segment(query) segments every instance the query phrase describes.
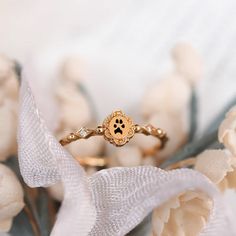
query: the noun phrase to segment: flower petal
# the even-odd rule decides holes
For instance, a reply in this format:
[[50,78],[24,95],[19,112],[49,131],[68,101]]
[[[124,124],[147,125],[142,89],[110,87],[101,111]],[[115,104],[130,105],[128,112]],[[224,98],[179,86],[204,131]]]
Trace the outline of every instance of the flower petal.
[[227,175],[227,172],[231,170],[231,156],[227,155],[225,151],[221,150],[206,150],[198,156],[197,157],[195,166],[195,170],[197,170],[205,175],[212,181],[217,184]]
[[183,79],[180,75],[176,74],[172,74],[161,80],[158,84],[151,87],[144,96],[142,105],[141,109],[144,116],[148,118],[152,115],[158,112],[164,113],[168,112],[169,113],[181,112],[188,104],[191,94],[191,90],[189,85]]
[[197,51],[190,45],[185,43],[179,43],[173,48],[172,52],[173,58],[176,64],[176,68],[177,70],[190,84],[195,85],[203,76],[203,63],[201,58]]
[[222,122],[219,128],[218,133],[218,138],[221,143],[223,143],[226,148],[235,156],[236,156],[236,110],[235,112],[236,108],[234,106],[226,115],[226,117]]

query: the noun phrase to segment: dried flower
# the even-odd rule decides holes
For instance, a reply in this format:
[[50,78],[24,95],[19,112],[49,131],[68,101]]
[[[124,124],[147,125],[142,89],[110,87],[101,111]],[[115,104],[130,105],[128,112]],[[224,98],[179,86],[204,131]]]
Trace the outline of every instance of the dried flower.
[[5,92],[5,96],[12,99],[14,101],[18,101],[19,91],[19,83],[16,77],[16,74],[14,74],[14,75],[8,78],[5,83],[3,87],[3,88]]
[[13,67],[13,61],[12,61],[7,57],[4,55],[0,55],[0,84],[1,84],[10,77],[12,76],[13,70],[12,71]]
[[186,83],[180,75],[175,74],[171,74],[165,78],[160,81],[157,85],[152,87],[148,89],[143,99],[141,110],[144,117],[149,117],[154,114],[159,112],[162,113],[177,113],[182,111],[187,108],[191,94],[191,90],[190,86]]
[[[59,104],[59,108],[61,112],[61,126],[58,131],[57,134],[58,137],[63,137],[69,131],[76,130],[80,127],[89,125],[93,122],[92,111],[88,99],[84,95],[79,89],[78,85],[77,76],[79,72],[78,67],[79,59],[75,58],[69,58],[64,64],[62,68],[62,77],[56,90],[56,93]],[[73,143],[66,148],[74,157],[79,156],[80,158],[86,156],[92,157],[101,154],[104,148],[104,141],[98,137],[94,137],[88,140],[80,140],[80,142]]]
[[227,112],[226,117],[236,117],[236,106],[234,106]]
[[132,167],[146,165],[150,165],[155,166],[156,162],[153,156],[144,156],[141,147],[134,138],[130,143],[129,145],[121,148],[116,148],[110,147],[109,152],[108,150],[109,155],[108,166],[111,167],[121,166],[124,167]]
[[114,159],[116,159],[113,161],[117,162],[118,167],[119,166],[130,167],[134,166],[138,166],[142,164],[142,154],[140,149],[136,146],[128,146],[117,150],[115,153]]
[[19,86],[16,73],[14,69],[14,62],[7,57],[3,55],[0,55],[0,88],[6,97],[11,98],[16,101],[18,98],[18,94]]
[[152,230],[153,236],[166,236],[171,235],[180,236],[185,235],[187,236],[198,235],[203,228],[206,224],[212,207],[212,201],[206,195],[201,192],[193,191],[187,191],[175,197],[163,204],[158,208],[153,211],[152,220]]
[[24,205],[23,198],[23,190],[18,180],[12,170],[9,169],[9,168],[2,164],[0,164],[0,231],[6,232],[10,230],[12,223],[12,221],[13,217],[17,215],[22,209]]
[[160,158],[164,158],[168,157],[174,153],[176,151],[186,142],[188,134],[188,128],[189,128],[186,121],[188,116],[187,115],[187,109],[176,115],[172,114],[172,115],[167,113],[162,115],[161,114],[157,114],[150,118],[149,123],[154,125],[154,126],[162,128],[168,134],[169,140],[167,143],[165,148],[158,153],[158,157]]
[[16,153],[16,145],[17,147],[16,140],[17,120],[17,109],[18,107],[16,103],[9,99],[4,99],[3,103],[0,107],[0,161],[4,161],[5,160],[11,155]]
[[205,175],[223,191],[227,188],[236,188],[236,158],[229,154],[224,150],[207,150],[197,156],[196,160],[195,169]]
[[[85,140],[81,140],[77,142],[72,143],[65,148],[75,157],[77,156],[81,157],[85,157],[88,156],[92,157],[100,155],[104,149],[104,139],[103,139],[100,137],[92,137],[92,138]],[[63,137],[62,135],[61,137]]]
[[82,62],[80,58],[76,57],[71,57],[64,61],[64,62],[62,66],[61,73],[63,78],[67,80],[70,80],[76,82],[80,81],[81,77],[82,67]]
[[200,56],[196,50],[190,45],[185,43],[179,43],[173,48],[172,53],[176,66],[176,71],[183,76],[184,79],[192,85],[195,85],[203,76],[203,64]]
[[219,141],[224,144],[225,147],[235,156],[236,156],[236,106],[235,106],[227,113],[225,118],[222,122],[219,128],[218,137]]
[[2,106],[4,101],[5,95],[3,91],[1,89],[0,92],[0,106]]
[[[149,123],[156,127],[158,127],[166,131],[168,135],[169,139],[164,149],[157,152],[157,154],[158,160],[169,157],[172,154],[181,146],[184,144],[187,138],[188,132],[188,128],[186,124],[186,112],[182,112],[177,115],[165,113],[157,113],[151,116],[147,123]],[[155,138],[151,137],[139,136],[137,135],[134,139],[135,143],[142,149],[148,149],[152,147],[157,144],[158,140]]]
[[85,97],[79,92],[77,84],[74,83],[69,81],[63,81],[65,82],[61,82],[60,86],[57,87],[56,93],[59,104],[61,116],[61,120],[63,128],[70,128],[71,130],[76,129],[80,126],[83,126],[89,122],[92,118],[92,116],[90,108],[89,103]]

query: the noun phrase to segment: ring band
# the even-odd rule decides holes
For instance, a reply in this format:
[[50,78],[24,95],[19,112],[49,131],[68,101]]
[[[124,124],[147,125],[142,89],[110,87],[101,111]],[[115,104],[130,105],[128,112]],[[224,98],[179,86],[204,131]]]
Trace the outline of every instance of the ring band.
[[119,147],[124,145],[129,142],[136,132],[144,135],[151,136],[158,138],[161,142],[159,148],[160,149],[164,148],[165,145],[168,140],[166,133],[162,129],[153,127],[152,125],[141,126],[133,123],[132,119],[127,116],[121,111],[120,111],[115,111],[105,119],[102,125],[94,129],[90,129],[83,127],[77,131],[68,135],[59,141],[62,146],[63,146],[80,139],[87,139],[93,136],[104,136],[104,139],[108,141],[112,144]]

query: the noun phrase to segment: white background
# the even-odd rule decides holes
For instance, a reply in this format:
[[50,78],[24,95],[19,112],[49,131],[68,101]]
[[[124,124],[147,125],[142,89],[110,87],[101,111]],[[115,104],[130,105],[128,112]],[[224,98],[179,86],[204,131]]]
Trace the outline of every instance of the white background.
[[83,66],[81,76],[96,104],[101,118],[117,108],[128,110],[137,108],[144,91],[156,81],[171,68],[170,51],[176,42],[185,41],[191,43],[201,54],[205,63],[205,77],[199,86],[200,107],[201,111],[199,119],[202,128],[236,92],[236,1],[232,0],[219,1],[211,0],[167,0],[163,1],[151,0],[121,0],[117,1],[105,0],[72,0],[68,1],[56,0],[47,1],[13,0],[0,0],[0,51],[18,59],[27,68],[32,63],[36,68],[37,73],[31,74],[32,79],[41,82],[41,87],[46,88],[45,81],[55,77],[56,65],[67,55],[78,54],[83,62]]

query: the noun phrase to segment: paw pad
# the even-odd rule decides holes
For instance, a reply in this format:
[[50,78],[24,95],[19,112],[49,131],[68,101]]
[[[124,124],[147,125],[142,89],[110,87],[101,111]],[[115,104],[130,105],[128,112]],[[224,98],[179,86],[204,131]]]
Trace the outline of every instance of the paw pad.
[[114,126],[115,129],[114,132],[116,135],[118,133],[123,134],[123,129],[125,128],[125,124],[124,124],[122,119],[116,119]]
[[104,137],[105,139],[109,140],[109,142],[117,146],[122,146],[128,142],[133,136],[135,132],[135,126],[133,123],[132,119],[128,117],[121,111],[115,111],[105,119],[103,123],[103,127],[105,128]]

